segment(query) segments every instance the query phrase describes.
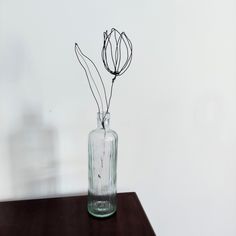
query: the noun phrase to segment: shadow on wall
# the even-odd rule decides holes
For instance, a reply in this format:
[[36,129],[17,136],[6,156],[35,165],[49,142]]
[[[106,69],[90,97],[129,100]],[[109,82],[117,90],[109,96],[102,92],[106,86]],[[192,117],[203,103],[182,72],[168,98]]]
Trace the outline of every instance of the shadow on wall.
[[12,181],[12,192],[14,198],[25,198],[46,196],[56,194],[58,191],[58,161],[56,157],[56,144],[57,136],[55,131],[52,127],[48,127],[44,124],[39,111],[33,110],[28,110],[23,113],[21,124],[9,137],[9,143],[10,165]]

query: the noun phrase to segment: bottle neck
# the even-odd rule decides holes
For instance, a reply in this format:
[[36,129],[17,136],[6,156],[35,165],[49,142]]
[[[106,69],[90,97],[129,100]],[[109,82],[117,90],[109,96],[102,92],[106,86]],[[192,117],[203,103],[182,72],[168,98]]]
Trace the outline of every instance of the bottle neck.
[[110,113],[101,112],[99,113],[98,111],[97,116],[97,128],[108,129],[110,128]]

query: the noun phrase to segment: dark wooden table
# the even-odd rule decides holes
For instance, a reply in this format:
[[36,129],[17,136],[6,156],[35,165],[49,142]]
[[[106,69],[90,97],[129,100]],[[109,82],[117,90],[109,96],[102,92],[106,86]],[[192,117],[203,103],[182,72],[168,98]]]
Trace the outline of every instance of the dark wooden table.
[[151,236],[155,234],[141,205],[136,193],[119,193],[117,201],[117,212],[111,217],[103,219],[98,219],[91,216],[87,213],[87,196],[66,197],[43,199],[2,202],[0,204],[0,236],[55,236],[81,236],[85,235],[108,236],[113,236],[132,235],[136,236],[140,235],[147,236]]

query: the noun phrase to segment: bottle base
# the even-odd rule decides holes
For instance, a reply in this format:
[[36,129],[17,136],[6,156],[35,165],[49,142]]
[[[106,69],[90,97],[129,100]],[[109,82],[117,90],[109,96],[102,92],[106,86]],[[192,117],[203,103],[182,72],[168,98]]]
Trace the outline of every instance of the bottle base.
[[97,201],[88,204],[88,210],[89,214],[90,214],[95,217],[102,218],[108,217],[112,215],[116,212],[116,207],[112,205],[109,201]]

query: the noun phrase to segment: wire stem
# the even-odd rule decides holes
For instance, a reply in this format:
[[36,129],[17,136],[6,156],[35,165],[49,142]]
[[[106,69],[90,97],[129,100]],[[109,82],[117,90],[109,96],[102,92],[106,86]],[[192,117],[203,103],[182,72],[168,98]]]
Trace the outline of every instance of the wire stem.
[[102,122],[104,128],[105,116],[108,114],[109,110],[111,101],[113,90],[113,86],[117,76],[115,75],[113,79],[112,78],[112,82],[111,86],[109,99],[106,112],[105,113],[103,117],[103,121]]

